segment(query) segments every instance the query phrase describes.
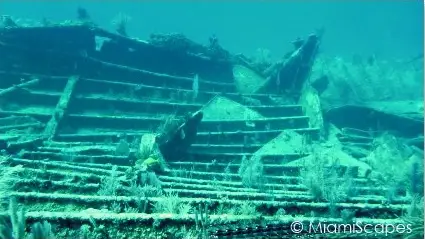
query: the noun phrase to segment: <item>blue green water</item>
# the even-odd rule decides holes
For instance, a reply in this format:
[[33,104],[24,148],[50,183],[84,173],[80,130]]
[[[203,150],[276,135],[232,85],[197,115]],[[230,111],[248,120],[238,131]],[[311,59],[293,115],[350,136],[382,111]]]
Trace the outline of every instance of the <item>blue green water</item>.
[[0,13],[11,15],[20,18],[39,19],[43,17],[57,21],[75,18],[75,9],[79,6],[86,8],[95,22],[102,26],[111,28],[111,21],[118,12],[124,12],[133,19],[128,26],[129,34],[136,37],[146,38],[152,33],[182,32],[195,41],[205,43],[212,34],[216,34],[223,46],[233,52],[241,52],[247,54],[253,54],[257,48],[266,48],[270,50],[275,58],[285,54],[289,48],[288,43],[298,37],[302,37],[318,28],[324,27],[326,31],[324,38],[322,51],[327,54],[336,55],[350,55],[354,54],[365,55],[375,54],[386,57],[411,57],[423,52],[424,23],[423,18],[424,6],[423,1],[414,0],[408,1],[284,1],[80,1],[22,1],[0,1]]

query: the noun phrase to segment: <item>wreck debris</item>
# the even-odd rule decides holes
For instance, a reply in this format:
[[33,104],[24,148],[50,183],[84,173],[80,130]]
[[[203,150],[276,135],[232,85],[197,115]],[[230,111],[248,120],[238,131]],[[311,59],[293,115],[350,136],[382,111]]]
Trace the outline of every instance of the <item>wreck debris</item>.
[[12,17],[8,15],[1,15],[0,17],[1,23],[1,27],[10,28],[14,27],[18,27],[18,24],[14,21]]
[[369,165],[354,158],[342,151],[338,146],[332,147],[328,147],[321,145],[316,144],[313,148],[312,154],[305,157],[288,163],[287,166],[293,166],[297,165],[302,166],[315,165],[317,160],[322,161],[326,167],[330,167],[334,166],[341,167],[350,168],[352,176],[361,178],[366,177],[371,169]]
[[162,154],[166,160],[178,160],[185,156],[185,153],[190,146],[195,140],[198,130],[198,126],[201,122],[203,117],[203,111],[197,111],[190,116],[186,121],[177,128],[168,140],[160,144],[159,147]]
[[246,94],[251,94],[255,93],[259,90],[266,80],[266,79],[257,73],[243,65],[235,65],[233,68],[233,74],[235,79],[234,79],[238,92]]
[[296,95],[300,94],[305,81],[309,75],[311,68],[317,53],[320,42],[320,37],[314,34],[312,34],[304,41],[303,45],[296,50],[284,61],[280,67],[276,66],[277,70],[270,75],[268,77],[266,82],[258,92],[260,93],[269,92],[274,92],[278,93],[287,91],[288,92],[292,92]]
[[47,124],[43,133],[44,137],[45,137],[49,140],[53,140],[57,133],[58,125],[61,121],[65,114],[67,114],[68,106],[69,108],[69,103],[74,94],[74,90],[79,78],[78,76],[74,76],[69,78],[64,90],[64,91],[55,109],[51,118]]
[[115,27],[115,29],[117,33],[123,36],[127,36],[127,24],[131,21],[131,17],[121,12],[112,20],[112,23]]
[[33,86],[31,85],[39,84],[40,80],[38,79],[33,79],[19,84],[17,85],[12,86],[6,89],[0,91],[0,97],[6,96],[5,95],[15,91],[20,90],[26,87]]
[[[45,220],[57,226],[58,237],[76,237],[79,232],[68,225],[87,226],[89,235],[120,237],[133,235],[149,237],[167,235],[186,230],[185,236],[196,234],[196,227],[206,227],[196,223],[196,214],[204,212],[211,224],[207,230],[201,229],[203,236],[235,235],[233,228],[242,228],[240,221],[244,220],[255,228],[246,228],[239,231],[250,238],[256,233],[264,235],[263,226],[278,221],[267,229],[287,235],[288,219],[306,221],[325,219],[329,222],[339,222],[346,218],[342,212],[350,211],[350,219],[375,217],[365,220],[372,223],[399,222],[399,216],[409,208],[409,197],[400,196],[388,197],[385,192],[392,190],[391,185],[381,185],[369,168],[366,160],[348,155],[343,147],[358,140],[366,144],[372,136],[362,136],[363,130],[342,129],[331,142],[319,143],[313,141],[327,139],[321,132],[325,124],[320,114],[319,92],[309,86],[306,79],[319,44],[320,36],[314,35],[305,40],[298,39],[294,44],[296,48],[285,60],[257,68],[241,56],[238,60],[219,46],[216,38],[212,38],[209,47],[194,43],[182,35],[158,35],[146,42],[106,31],[96,26],[50,24],[45,27],[31,27],[2,30],[0,51],[5,58],[0,58],[0,72],[7,83],[12,82],[11,69],[14,79],[36,75],[50,83],[22,86],[28,97],[19,101],[19,106],[11,106],[1,113],[0,124],[27,115],[34,119],[2,126],[0,145],[12,149],[1,153],[1,170],[19,167],[10,195],[32,210],[27,216],[30,222]],[[353,195],[332,200],[316,197],[303,182],[303,166],[322,159],[340,175],[350,174],[349,184],[341,184],[341,191],[351,191]],[[234,80],[234,69],[256,76],[257,83],[245,93],[238,92]],[[154,213],[158,204],[171,206],[165,214]],[[250,170],[242,170],[246,175],[237,174],[243,162],[253,163]],[[6,103],[16,102],[16,91],[10,91]],[[108,186],[112,195],[99,195],[99,189]],[[161,185],[155,195],[149,194],[152,184]],[[46,125],[45,131],[30,129],[35,125]],[[97,37],[105,38],[100,48],[96,48]],[[161,171],[162,160],[162,154],[169,167]],[[122,148],[124,137],[126,142],[124,153],[117,153],[117,149]],[[26,138],[20,128],[31,133]],[[36,54],[38,61],[26,58]],[[200,76],[195,85],[193,75]],[[333,186],[329,195],[336,196]],[[159,127],[165,120],[171,124]],[[282,216],[282,212],[296,217]],[[201,210],[196,206],[201,204],[205,207]],[[191,97],[195,90],[197,98]],[[222,217],[227,220],[220,225]],[[165,129],[158,132],[152,129]]]
[[[306,139],[304,136],[292,130],[285,130],[276,137],[265,144],[258,150],[254,153],[254,157],[261,157],[261,155],[269,155],[273,154],[278,155],[290,155],[292,154],[307,155],[309,150],[307,146]],[[289,162],[288,161],[283,161],[279,163],[285,164]]]
[[204,116],[203,117],[204,120],[226,120],[245,119],[249,124],[249,120],[262,119],[266,118],[254,110],[244,105],[237,102],[231,100],[222,96],[215,96],[207,103],[203,106],[202,111]]
[[22,140],[17,141],[13,142],[8,142],[6,149],[8,153],[17,153],[21,151],[22,150],[36,150],[39,146],[43,145],[45,138],[41,137],[38,137],[38,138]]
[[9,116],[0,118],[0,125],[5,125],[2,127],[0,127],[0,133],[4,135],[0,140],[0,149],[4,150],[8,153],[16,153],[22,150],[33,150],[40,146],[44,143],[44,139],[37,134],[44,129],[44,124],[36,119],[28,116]]
[[313,86],[306,82],[303,88],[301,96],[299,98],[298,104],[302,105],[303,106],[303,110],[305,113],[309,118],[310,127],[315,128],[317,128],[320,132],[321,136],[324,137],[325,131],[325,123],[323,118],[321,102],[320,99],[319,94],[316,89],[313,88]]
[[16,132],[23,129],[31,128],[35,129],[39,129],[44,127],[43,123],[36,119],[32,117],[28,116],[6,116],[8,117],[4,117],[0,118],[0,125],[4,125],[0,127],[0,133],[4,133],[13,134],[13,132]]
[[[406,107],[388,108],[384,109],[377,107],[378,105],[383,106],[387,105],[386,102],[381,102],[377,105],[370,105],[366,104],[360,105],[343,105],[338,107],[334,107],[324,112],[324,118],[341,128],[345,127],[352,128],[361,129],[365,131],[386,132],[384,131],[397,132],[396,136],[408,138],[419,136],[423,131],[423,127],[424,123],[423,118],[421,120],[417,114],[414,118],[412,115],[406,115],[403,111],[410,109],[409,104],[404,104]],[[353,116],[349,118],[345,116],[349,114]],[[413,113],[418,111],[412,110]]]
[[342,146],[343,150],[352,156],[358,159],[361,159],[366,157],[370,154],[373,142],[375,136],[379,135],[379,132],[375,132],[369,131],[369,132],[357,129],[344,127],[345,128],[341,128],[340,132],[335,135]]
[[297,101],[302,91],[304,84],[309,76],[311,68],[317,53],[320,42],[320,35],[312,34],[304,41],[298,38],[296,50],[290,53],[287,58],[272,64],[265,64],[269,67],[260,67],[244,56],[240,54],[235,57],[236,64],[234,67],[234,74],[237,87],[242,93],[268,93],[272,92],[283,96],[288,93]]

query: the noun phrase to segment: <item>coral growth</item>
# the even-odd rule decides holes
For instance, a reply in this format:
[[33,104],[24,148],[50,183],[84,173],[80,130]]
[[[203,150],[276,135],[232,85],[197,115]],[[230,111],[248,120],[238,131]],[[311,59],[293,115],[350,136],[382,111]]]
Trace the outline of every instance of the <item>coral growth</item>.
[[238,173],[241,178],[242,182],[242,184],[246,187],[259,189],[260,191],[264,191],[265,189],[265,185],[266,183],[263,170],[263,165],[262,160],[260,156],[255,156],[250,159],[248,159],[244,154]]
[[18,239],[53,239],[55,238],[53,234],[51,224],[46,221],[41,222],[43,223],[38,222],[34,223],[31,227],[31,233],[27,236],[25,232],[26,230],[26,221],[25,212],[23,208],[19,209],[15,198],[11,198],[9,205],[9,212],[10,226],[4,218],[0,223],[0,239],[9,239],[13,238]]

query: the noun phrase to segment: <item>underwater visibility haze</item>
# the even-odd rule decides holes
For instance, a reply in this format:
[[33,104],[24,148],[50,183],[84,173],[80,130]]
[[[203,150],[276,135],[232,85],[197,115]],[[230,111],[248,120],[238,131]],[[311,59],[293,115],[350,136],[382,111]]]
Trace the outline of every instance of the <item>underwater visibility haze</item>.
[[133,1],[37,1],[29,2],[1,1],[0,10],[0,239],[93,238],[97,239],[262,238],[391,238],[424,239],[424,76],[423,45],[424,39],[423,2],[417,1],[216,1]]

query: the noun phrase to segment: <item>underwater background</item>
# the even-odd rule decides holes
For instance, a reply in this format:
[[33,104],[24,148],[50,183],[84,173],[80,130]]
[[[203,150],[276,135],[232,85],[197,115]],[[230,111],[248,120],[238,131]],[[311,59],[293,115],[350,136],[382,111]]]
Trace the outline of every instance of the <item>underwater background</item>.
[[109,238],[398,238],[410,239],[424,238],[424,70],[424,2],[418,1],[0,1],[0,239]]
[[45,17],[55,21],[75,18],[75,9],[79,6],[83,6],[90,12],[97,24],[107,29],[114,29],[111,20],[120,12],[124,12],[132,19],[128,26],[128,32],[131,36],[146,39],[153,33],[162,33],[179,32],[183,33],[193,40],[200,43],[207,43],[209,37],[214,33],[225,48],[235,53],[254,54],[257,48],[266,48],[270,50],[273,57],[277,58],[286,53],[289,47],[286,43],[322,27],[326,30],[322,47],[323,54],[346,56],[351,56],[355,54],[368,56],[374,54],[384,57],[412,57],[423,52],[423,37],[424,33],[423,22],[423,1],[311,1],[304,2],[294,1],[223,1],[88,1],[81,0],[70,1],[0,1],[0,8],[2,13],[15,16],[22,19],[39,19]]

